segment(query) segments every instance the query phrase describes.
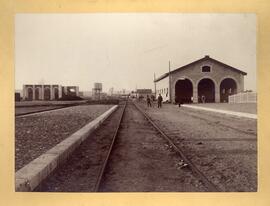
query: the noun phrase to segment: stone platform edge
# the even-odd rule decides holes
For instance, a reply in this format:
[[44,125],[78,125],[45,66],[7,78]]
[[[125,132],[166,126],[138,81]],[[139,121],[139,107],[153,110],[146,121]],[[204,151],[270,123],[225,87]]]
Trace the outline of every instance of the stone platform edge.
[[233,115],[233,116],[249,118],[253,119],[257,119],[257,115],[255,114],[240,112],[231,111],[227,110],[223,110],[210,108],[203,107],[190,105],[182,105],[183,107],[195,109],[207,111],[220,113],[229,115]]
[[47,177],[56,169],[58,165],[62,164],[83,141],[96,129],[117,109],[118,105],[114,105],[114,106],[92,121],[71,135],[43,154],[26,165],[15,173],[15,192],[28,192],[32,191]]

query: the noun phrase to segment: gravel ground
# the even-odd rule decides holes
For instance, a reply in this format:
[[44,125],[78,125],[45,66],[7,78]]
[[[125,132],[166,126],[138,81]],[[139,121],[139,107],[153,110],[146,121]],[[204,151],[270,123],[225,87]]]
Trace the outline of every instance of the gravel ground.
[[155,108],[147,108],[144,103],[140,105],[150,116],[184,151],[190,160],[215,184],[219,187],[221,191],[257,191],[257,121],[246,118],[241,118],[210,112],[195,110],[168,104],[164,104],[161,109]]
[[52,192],[89,192],[94,191],[97,180],[102,166],[107,154],[115,132],[117,128],[120,117],[124,107],[120,105],[120,107],[105,120],[100,127],[91,134],[89,136],[74,152],[65,163],[64,163],[51,175],[36,188],[35,191]]
[[16,171],[54,146],[70,135],[75,132],[86,124],[94,119],[109,109],[112,105],[82,105],[80,106],[72,107],[59,110],[51,111],[46,113],[25,117],[17,117],[15,121],[15,169]]
[[239,112],[249,113],[253,114],[257,114],[257,104],[255,103],[229,103],[207,103],[205,104],[194,104],[195,106],[199,106],[209,108],[224,110]]

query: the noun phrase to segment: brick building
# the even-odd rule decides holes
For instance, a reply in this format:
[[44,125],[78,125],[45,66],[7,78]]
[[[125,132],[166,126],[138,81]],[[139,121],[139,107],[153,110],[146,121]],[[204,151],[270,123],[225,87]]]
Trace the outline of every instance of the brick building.
[[152,94],[152,90],[150,89],[137,89],[136,92],[136,97],[139,98],[146,99],[148,95],[150,98]]
[[205,57],[167,73],[164,74],[155,80],[156,95],[161,94],[164,101],[174,102],[192,103],[190,102],[196,103],[204,101],[207,102],[228,102],[228,96],[234,94],[244,91],[244,77],[247,73],[209,57],[210,56],[205,56]]

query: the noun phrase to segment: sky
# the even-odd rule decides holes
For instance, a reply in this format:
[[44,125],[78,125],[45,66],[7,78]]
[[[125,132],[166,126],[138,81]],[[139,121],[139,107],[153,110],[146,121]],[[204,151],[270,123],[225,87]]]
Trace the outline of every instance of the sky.
[[195,14],[161,13],[86,13],[84,14],[16,14],[15,21],[15,89],[21,90],[24,84],[59,84],[63,86],[79,86],[79,91],[91,91],[95,82],[101,82],[103,86],[103,91],[107,92],[112,87],[115,91],[124,89],[129,90],[144,88],[154,88],[154,72],[157,78],[168,71],[169,60],[171,64],[171,71],[208,55],[217,60],[246,72],[245,81],[245,89],[256,90],[256,14]]

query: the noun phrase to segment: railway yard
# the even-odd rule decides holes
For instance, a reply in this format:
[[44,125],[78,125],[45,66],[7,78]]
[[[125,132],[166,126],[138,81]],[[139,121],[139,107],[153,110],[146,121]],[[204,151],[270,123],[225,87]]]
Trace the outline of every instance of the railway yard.
[[0,106],[2,117],[0,149],[1,161],[3,165],[0,176],[2,205],[69,206],[107,206],[164,205],[235,206],[250,205],[263,206],[270,205],[270,185],[268,160],[270,139],[267,117],[269,108],[266,95],[269,89],[266,71],[268,58],[264,58],[266,50],[262,40],[266,35],[267,5],[262,1],[258,4],[225,2],[221,4],[208,1],[173,1],[168,3],[144,1],[96,1],[64,1],[49,3],[45,1],[23,4],[18,1],[3,4],[3,23],[8,22],[3,34],[5,44],[3,67],[2,99]]
[[[57,168],[41,179],[37,187],[31,189],[40,192],[219,192],[252,192],[257,191],[257,120],[243,117],[239,117],[212,112],[196,110],[171,104],[163,104],[162,108],[149,107],[143,102],[129,100],[120,102],[117,109],[104,120],[101,125],[87,136],[69,156],[66,160],[57,163]],[[16,173],[22,169],[38,157],[58,144],[112,107],[113,105],[83,105],[63,107],[58,105],[23,108],[16,111],[16,115],[15,164]]]

